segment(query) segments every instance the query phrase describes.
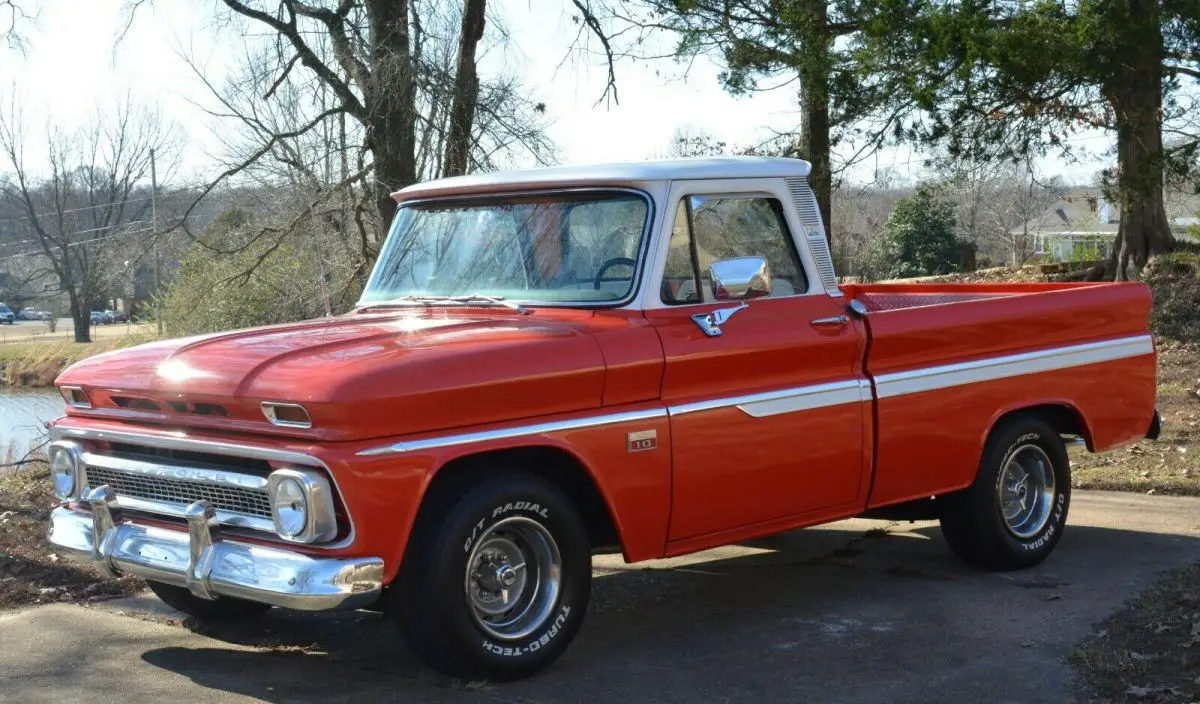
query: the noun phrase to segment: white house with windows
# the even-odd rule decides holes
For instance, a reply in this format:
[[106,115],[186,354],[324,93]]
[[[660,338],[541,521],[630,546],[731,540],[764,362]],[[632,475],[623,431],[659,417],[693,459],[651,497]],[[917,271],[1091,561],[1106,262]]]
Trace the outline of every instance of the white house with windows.
[[[1033,238],[1035,254],[1053,261],[1064,261],[1105,258],[1109,255],[1119,227],[1120,213],[1118,205],[1107,201],[1100,188],[1074,188],[1063,195],[1057,203],[1021,227],[1013,230],[1013,234],[1027,234]],[[1168,220],[1175,236],[1182,239],[1195,239],[1189,229],[1200,226],[1200,194],[1167,193],[1165,200]]]

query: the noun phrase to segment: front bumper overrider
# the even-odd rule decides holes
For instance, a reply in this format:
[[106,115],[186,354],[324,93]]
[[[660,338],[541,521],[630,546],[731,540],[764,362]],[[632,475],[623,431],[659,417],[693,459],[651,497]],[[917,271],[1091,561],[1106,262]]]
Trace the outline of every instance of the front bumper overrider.
[[49,542],[73,560],[92,565],[109,577],[127,574],[188,588],[196,596],[207,599],[230,597],[301,610],[351,609],[370,605],[377,601],[382,590],[383,559],[376,557],[355,558],[317,557],[292,550],[224,540],[208,501],[195,502],[186,509],[187,532],[126,521],[109,487],[97,487],[74,508],[65,506],[54,509],[50,517]]

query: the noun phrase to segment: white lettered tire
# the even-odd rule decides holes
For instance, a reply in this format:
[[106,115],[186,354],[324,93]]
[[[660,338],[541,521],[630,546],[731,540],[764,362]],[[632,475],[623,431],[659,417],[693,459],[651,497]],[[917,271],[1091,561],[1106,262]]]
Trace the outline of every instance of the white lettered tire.
[[1064,531],[1070,502],[1071,484],[1069,461],[1065,446],[1058,432],[1038,416],[1027,414],[1008,419],[997,426],[988,438],[976,479],[967,489],[938,499],[942,532],[952,550],[965,561],[984,569],[1011,570],[1037,565],[1052,552]]
[[591,552],[584,524],[573,504],[552,483],[526,472],[497,470],[496,474],[472,486],[461,487],[431,498],[432,504],[423,506],[405,555],[401,573],[391,593],[391,604],[410,646],[432,668],[455,678],[509,680],[527,676],[549,665],[563,653],[581,625],[590,598]]

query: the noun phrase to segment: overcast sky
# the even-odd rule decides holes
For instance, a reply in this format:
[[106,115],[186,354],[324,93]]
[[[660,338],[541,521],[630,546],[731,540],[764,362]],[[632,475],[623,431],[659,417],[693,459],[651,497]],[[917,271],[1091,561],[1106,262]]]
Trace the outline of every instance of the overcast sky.
[[[618,65],[619,105],[596,105],[604,87],[605,67],[597,56],[563,61],[576,29],[567,0],[492,0],[515,41],[504,51],[490,51],[481,67],[486,72],[503,68],[520,73],[533,98],[546,103],[551,135],[566,163],[645,159],[665,153],[677,128],[706,133],[734,145],[754,144],[769,136],[771,128],[784,129],[797,124],[794,87],[790,86],[746,98],[732,98],[717,83],[718,66],[701,59],[687,70],[672,61]],[[29,46],[24,55],[0,49],[0,103],[18,97],[30,126],[37,127],[49,120],[69,124],[84,117],[99,104],[130,92],[137,101],[160,104],[164,114],[185,132],[186,145],[180,178],[202,180],[210,163],[205,153],[216,149],[220,127],[193,105],[211,100],[179,56],[182,48],[205,60],[207,75],[219,86],[230,58],[239,55],[236,34],[218,31],[212,23],[217,0],[160,0],[138,16],[126,39],[114,50],[114,40],[120,28],[122,0],[40,0],[35,24],[25,32]],[[848,176],[855,182],[872,181],[876,168],[893,168],[908,179],[921,177],[923,156],[903,149],[885,151],[855,168]],[[1052,157],[1039,164],[1045,175],[1059,174],[1074,182],[1088,182],[1104,160],[1069,164]],[[1098,153],[1105,151],[1109,137],[1098,134],[1077,145]]]

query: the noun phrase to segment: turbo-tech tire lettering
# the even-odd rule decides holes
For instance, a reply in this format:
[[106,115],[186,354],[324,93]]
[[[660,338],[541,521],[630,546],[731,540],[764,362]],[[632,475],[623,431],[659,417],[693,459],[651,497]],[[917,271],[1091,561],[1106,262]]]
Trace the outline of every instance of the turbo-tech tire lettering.
[[555,619],[540,637],[530,636],[531,640],[527,644],[519,646],[505,646],[486,639],[482,641],[481,646],[485,651],[505,657],[518,657],[523,655],[532,654],[549,645],[554,638],[559,635],[571,612],[571,606],[564,604]]

